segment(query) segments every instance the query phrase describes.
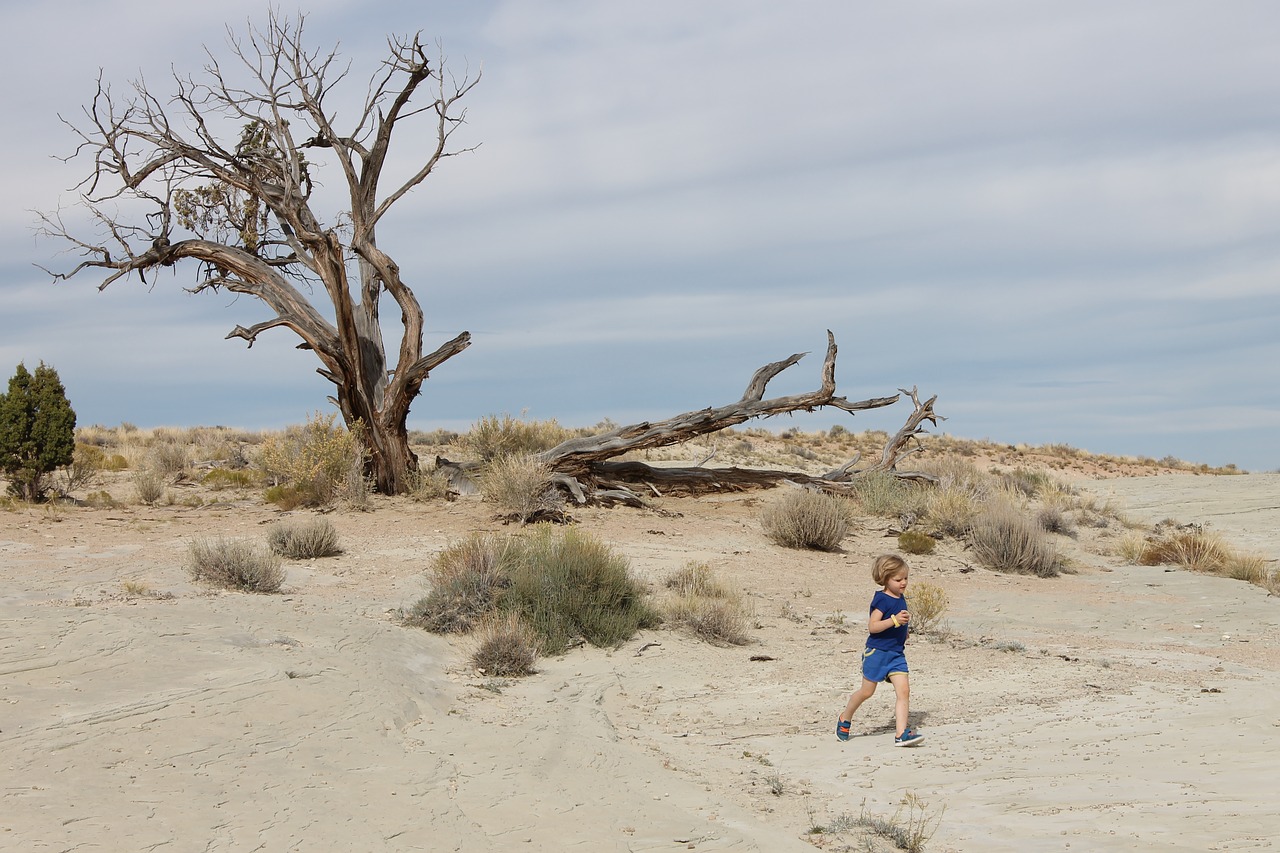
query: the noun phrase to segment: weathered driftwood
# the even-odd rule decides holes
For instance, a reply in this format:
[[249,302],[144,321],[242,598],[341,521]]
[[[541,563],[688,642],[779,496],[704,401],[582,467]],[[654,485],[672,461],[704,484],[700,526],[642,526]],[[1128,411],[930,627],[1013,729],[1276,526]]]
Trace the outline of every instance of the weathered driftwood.
[[[764,400],[767,382],[806,355],[801,353],[758,369],[741,399],[732,404],[687,412],[661,422],[646,422],[620,427],[598,435],[574,438],[538,455],[553,470],[553,485],[564,490],[575,503],[621,503],[641,506],[647,497],[675,494],[692,494],[760,488],[787,482],[837,493],[848,491],[854,478],[872,471],[886,471],[903,478],[930,479],[925,473],[896,471],[897,464],[916,450],[926,422],[936,425],[939,416],[932,410],[936,396],[921,403],[916,388],[899,394],[853,402],[836,395],[835,368],[837,349],[834,337],[830,330],[819,390]],[[893,405],[903,394],[910,396],[914,410],[900,430],[887,442],[877,461],[857,470],[858,456],[824,475],[810,475],[795,471],[741,468],[657,467],[634,461],[614,461],[623,454],[682,443],[754,419],[833,406],[851,413]],[[451,479],[465,478],[474,465],[437,458],[437,465],[450,471]]]

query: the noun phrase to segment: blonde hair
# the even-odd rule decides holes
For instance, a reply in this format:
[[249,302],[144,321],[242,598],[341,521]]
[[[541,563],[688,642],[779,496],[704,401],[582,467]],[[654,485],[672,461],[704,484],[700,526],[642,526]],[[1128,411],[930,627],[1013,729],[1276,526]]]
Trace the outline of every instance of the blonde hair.
[[906,561],[896,555],[886,554],[877,557],[873,564],[872,575],[875,582],[883,588],[890,579],[900,572],[908,568]]

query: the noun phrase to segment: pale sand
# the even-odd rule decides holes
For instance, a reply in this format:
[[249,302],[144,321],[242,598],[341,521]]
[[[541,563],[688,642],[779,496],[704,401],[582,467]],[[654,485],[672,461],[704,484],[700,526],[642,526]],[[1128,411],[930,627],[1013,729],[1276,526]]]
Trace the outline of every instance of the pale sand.
[[[862,849],[858,837],[805,834],[843,813],[890,816],[906,791],[915,792],[941,820],[929,851],[1266,850],[1277,846],[1276,768],[1280,760],[1280,600],[1244,583],[1156,567],[1127,567],[1105,552],[1123,529],[1087,530],[1069,546],[1081,573],[1050,580],[961,571],[971,559],[956,544],[913,562],[913,580],[940,583],[951,596],[952,643],[912,642],[913,714],[928,740],[916,749],[892,749],[892,700],[888,687],[865,705],[847,745],[834,739],[835,716],[851,689],[870,595],[869,558],[893,545],[876,519],[838,555],[787,552],[766,542],[759,530],[761,494],[663,502],[671,517],[620,509],[579,511],[581,524],[627,555],[638,573],[657,582],[690,560],[704,560],[747,593],[756,613],[753,646],[720,649],[667,630],[646,632],[615,651],[586,649],[541,662],[539,675],[498,685],[467,668],[467,644],[400,627],[392,616],[424,591],[422,571],[441,548],[474,529],[502,530],[475,499],[434,505],[384,501],[374,514],[334,514],[347,554],[289,566],[289,592],[274,597],[212,592],[190,584],[182,567],[185,543],[196,535],[260,535],[277,514],[260,506],[0,512],[0,850],[359,851],[758,850]],[[1275,555],[1275,476],[1102,480],[1090,488],[1123,499],[1134,514],[1203,522]],[[126,579],[177,596],[170,601],[122,597]]]

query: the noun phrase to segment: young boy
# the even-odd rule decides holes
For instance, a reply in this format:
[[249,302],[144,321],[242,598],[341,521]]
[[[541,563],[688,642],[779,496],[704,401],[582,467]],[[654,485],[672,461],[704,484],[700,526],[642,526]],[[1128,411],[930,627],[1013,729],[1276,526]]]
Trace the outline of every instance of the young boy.
[[896,726],[895,746],[915,746],[925,737],[908,727],[909,705],[909,675],[904,650],[910,617],[905,596],[909,571],[905,560],[893,555],[881,555],[873,563],[873,579],[883,588],[872,597],[868,623],[869,635],[863,657],[861,687],[852,694],[843,712],[838,719],[836,732],[838,740],[847,741],[850,736],[851,719],[859,706],[873,695],[881,681],[888,681],[894,688],[896,696],[895,710]]

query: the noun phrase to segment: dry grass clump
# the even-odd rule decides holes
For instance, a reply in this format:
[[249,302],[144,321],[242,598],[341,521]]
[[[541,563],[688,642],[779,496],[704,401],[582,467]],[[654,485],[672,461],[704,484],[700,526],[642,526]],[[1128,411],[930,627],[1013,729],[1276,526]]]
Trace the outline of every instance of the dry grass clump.
[[909,607],[911,631],[926,634],[940,634],[943,630],[943,621],[949,602],[947,595],[941,587],[927,581],[918,581],[910,584],[907,598]]
[[1220,535],[1196,527],[1176,529],[1168,534],[1158,534],[1147,541],[1137,561],[1141,565],[1177,565],[1197,571],[1218,573],[1226,566],[1232,555],[1231,550]]
[[571,529],[559,534],[544,526],[531,535],[511,537],[477,536],[444,551],[433,566],[433,589],[404,615],[406,622],[440,633],[469,631],[484,618],[496,613],[518,613],[537,636],[539,651],[558,655],[580,640],[599,646],[617,646],[641,628],[656,625],[659,617],[648,607],[643,586],[630,575],[627,560],[590,535]]
[[965,536],[968,532],[979,511],[979,502],[973,493],[963,489],[939,487],[929,494],[925,507],[925,516],[933,529],[946,536],[957,538]]
[[908,554],[915,555],[923,555],[932,554],[936,547],[936,541],[933,537],[915,530],[906,530],[899,534],[898,539],[899,549]]
[[479,486],[484,498],[497,505],[499,517],[525,524],[540,520],[560,520],[563,516],[564,500],[559,491],[552,486],[552,471],[547,464],[527,453],[496,457],[485,465],[479,479]]
[[282,556],[292,559],[309,559],[333,556],[341,553],[337,532],[332,522],[325,518],[314,517],[303,519],[290,519],[275,523],[267,532],[267,542],[272,551]]
[[182,475],[191,463],[186,445],[167,441],[154,444],[147,455],[146,466],[158,472],[163,476],[171,479]]
[[933,529],[942,535],[958,538],[966,535],[983,502],[997,489],[995,477],[978,469],[974,464],[966,459],[950,457],[922,462],[920,470],[935,477],[937,481],[934,487],[926,492],[923,503],[923,515]]
[[237,489],[246,489],[255,488],[261,485],[261,479],[258,473],[247,470],[222,467],[213,467],[201,479],[201,483],[217,491],[230,488]]
[[427,470],[419,469],[408,474],[407,493],[412,500],[420,502],[428,502],[441,499],[448,499],[453,493],[447,473],[439,468],[434,468]]
[[150,468],[135,469],[131,476],[140,502],[149,506],[154,506],[164,495],[165,482],[160,473]]
[[404,615],[404,621],[436,633],[465,633],[473,629],[482,617],[496,611],[499,591],[510,585],[511,564],[518,556],[511,539],[487,534],[476,534],[447,548],[437,556],[430,571],[432,585],[429,594],[418,601]]
[[890,472],[870,471],[855,477],[851,483],[851,497],[867,514],[883,517],[897,518],[906,515],[919,516],[924,514],[927,494],[914,484],[903,480]]
[[732,645],[746,645],[751,641],[748,632],[748,614],[741,597],[719,581],[710,567],[703,563],[690,563],[668,578],[664,584],[669,593],[661,604],[662,613],[669,623],[687,628],[697,636],[710,642]]
[[852,528],[852,516],[847,499],[808,489],[790,490],[784,497],[766,506],[762,512],[762,528],[769,539],[784,547],[830,551],[836,550]]
[[500,417],[496,415],[483,416],[469,432],[455,441],[468,453],[483,462],[511,455],[534,454],[550,449],[573,436],[573,432],[560,426],[554,419],[547,421],[524,421],[505,414]]
[[998,571],[1052,577],[1061,573],[1065,560],[1048,539],[1044,531],[1018,509],[1006,501],[997,500],[975,518],[969,532],[969,539],[975,554],[983,564]]
[[863,813],[851,822],[856,826],[887,840],[904,853],[922,853],[940,825],[946,807],[931,815],[926,804],[911,792],[907,792],[897,811],[888,818]]
[[472,665],[483,674],[499,677],[523,677],[534,673],[538,650],[537,636],[533,630],[517,612],[508,612],[500,614],[491,614],[483,618],[477,630],[476,644],[471,656]]
[[211,540],[195,540],[189,544],[188,567],[193,579],[228,588],[261,593],[277,593],[283,585],[285,574],[280,556],[270,550],[241,539],[216,538]]

